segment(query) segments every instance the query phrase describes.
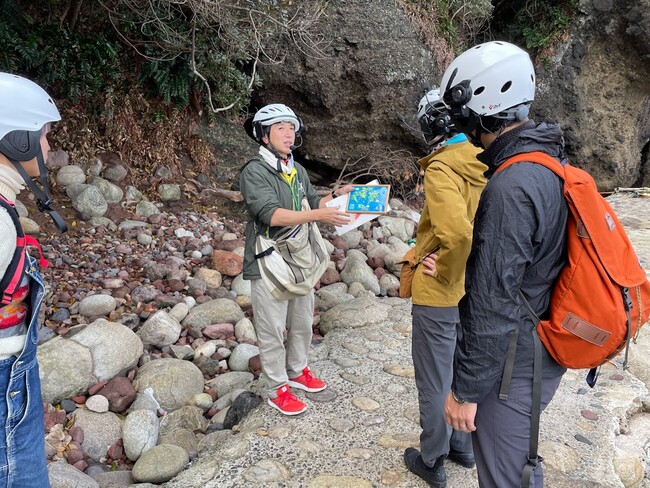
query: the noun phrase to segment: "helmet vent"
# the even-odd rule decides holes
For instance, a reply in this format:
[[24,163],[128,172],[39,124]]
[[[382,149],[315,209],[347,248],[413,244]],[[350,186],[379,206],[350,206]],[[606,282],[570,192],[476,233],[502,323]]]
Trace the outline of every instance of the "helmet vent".
[[478,87],[474,92],[474,95],[480,95],[485,89],[485,87],[484,86],[480,86],[482,87]]
[[512,85],[512,81],[507,81],[501,88],[501,93],[505,93],[506,92],[510,89]]

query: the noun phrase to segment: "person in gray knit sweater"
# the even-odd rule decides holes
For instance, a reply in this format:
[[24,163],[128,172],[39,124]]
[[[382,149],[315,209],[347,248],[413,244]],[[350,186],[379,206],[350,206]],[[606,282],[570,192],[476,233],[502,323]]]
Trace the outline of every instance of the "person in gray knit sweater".
[[[24,78],[6,73],[0,73],[0,288],[2,301],[0,305],[0,410],[0,487],[49,487],[44,441],[43,409],[36,352],[38,337],[38,315],[44,292],[44,285],[37,266],[37,261],[27,254],[26,245],[38,245],[34,239],[24,235],[15,207],[16,195],[27,186],[33,189],[42,210],[51,212],[44,162],[50,150],[47,137],[51,123],[60,120],[59,112],[48,94],[36,84]],[[45,193],[30,179],[42,175]]]

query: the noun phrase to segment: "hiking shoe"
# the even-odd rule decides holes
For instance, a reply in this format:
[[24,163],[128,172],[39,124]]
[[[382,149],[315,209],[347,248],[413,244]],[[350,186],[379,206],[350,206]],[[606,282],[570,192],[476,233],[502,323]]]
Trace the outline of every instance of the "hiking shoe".
[[302,370],[302,375],[295,378],[290,378],[288,383],[291,387],[303,390],[309,392],[319,392],[323,390],[327,387],[327,383],[316,378],[311,372],[310,368],[307,366]]
[[462,452],[450,449],[447,459],[466,468],[470,469],[475,466],[475,459],[473,453]]
[[296,396],[291,393],[288,385],[284,385],[277,389],[277,398],[268,398],[268,404],[284,414],[289,416],[301,414],[306,411],[306,407],[305,403],[299,400]]
[[420,451],[414,448],[407,448],[404,453],[404,461],[408,469],[426,482],[431,488],[446,488],[447,482],[446,472],[444,466],[444,456],[439,457],[433,467],[428,467],[424,462],[420,453]]

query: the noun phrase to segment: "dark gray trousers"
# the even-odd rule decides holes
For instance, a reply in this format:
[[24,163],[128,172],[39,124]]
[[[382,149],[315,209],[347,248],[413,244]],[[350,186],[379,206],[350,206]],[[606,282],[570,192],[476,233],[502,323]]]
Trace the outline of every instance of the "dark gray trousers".
[[[485,399],[478,405],[475,423],[477,429],[472,435],[473,445],[480,488],[520,488],[522,472],[527,462],[527,455],[529,451],[530,421],[532,398],[532,378],[513,378],[507,402],[498,399],[499,383],[493,388]],[[562,377],[542,379],[542,389],[541,404],[543,410],[554,396]],[[543,488],[543,470],[540,464],[534,471],[531,480],[530,488]]]
[[412,310],[413,317],[412,354],[415,372],[415,379],[418,392],[421,428],[420,443],[422,457],[426,465],[432,467],[438,458],[449,453],[450,448],[467,454],[472,452],[471,434],[453,430],[445,421],[445,399],[450,390],[453,371],[453,361],[459,320],[458,307],[434,307],[413,305]]

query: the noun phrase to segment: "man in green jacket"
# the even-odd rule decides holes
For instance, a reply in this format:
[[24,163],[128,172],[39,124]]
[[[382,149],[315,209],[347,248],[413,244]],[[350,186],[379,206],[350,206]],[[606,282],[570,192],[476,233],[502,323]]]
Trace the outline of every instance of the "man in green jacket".
[[[282,104],[270,104],[259,110],[253,118],[253,136],[261,144],[259,154],[248,161],[240,175],[240,187],[249,216],[247,225],[243,277],[251,281],[252,293],[251,298],[263,376],[270,405],[286,415],[298,415],[306,410],[306,405],[289,391],[291,387],[310,392],[322,391],[328,385],[313,375],[307,363],[307,356],[312,334],[314,303],[313,290],[304,296],[289,300],[277,300],[263,282],[256,259],[255,243],[258,233],[272,238],[286,227],[317,221],[337,226],[347,224],[351,217],[337,207],[328,207],[324,204],[337,196],[351,192],[352,186],[344,186],[323,197],[319,196],[311,184],[306,170],[293,160],[294,144],[303,127],[301,121],[290,108]],[[310,210],[302,210],[302,200],[307,199]],[[287,333],[285,346],[283,333],[286,327]]]
[[[419,402],[421,428],[420,442],[421,452],[411,447],[404,452],[406,467],[434,487],[442,488],[446,487],[445,457],[470,469],[474,464],[471,435],[454,430],[445,422],[445,398],[451,387],[453,358],[456,341],[456,330],[459,324],[458,303],[464,294],[465,264],[470,251],[472,238],[472,224],[481,192],[487,181],[483,174],[488,167],[475,158],[479,150],[467,141],[466,136],[455,131],[437,88],[427,93],[420,103],[418,117],[427,141],[433,148],[432,153],[418,162],[424,170],[425,203],[418,226],[416,242],[416,261],[423,264],[416,268],[412,284],[413,320],[412,351]],[[434,261],[436,272],[428,268]]]

